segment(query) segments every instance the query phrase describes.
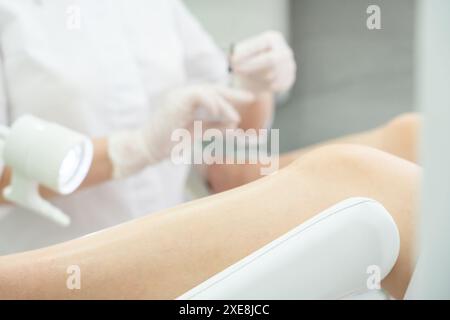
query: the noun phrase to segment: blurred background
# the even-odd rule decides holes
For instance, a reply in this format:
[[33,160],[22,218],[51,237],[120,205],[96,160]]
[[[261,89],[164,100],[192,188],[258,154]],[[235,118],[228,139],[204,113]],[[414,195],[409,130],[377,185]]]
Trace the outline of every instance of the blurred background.
[[[396,115],[413,109],[413,41],[415,10],[415,0],[343,0],[339,1],[327,0],[231,0],[224,1],[192,0],[184,0],[186,4],[213,37],[221,48],[227,49],[233,42],[269,29],[281,30],[289,40],[294,49],[298,66],[297,83],[287,99],[281,100],[274,124],[274,128],[280,128],[281,152],[286,151],[338,136],[371,128],[381,124]],[[367,6],[375,4],[381,7],[381,30],[370,30],[366,28]]]

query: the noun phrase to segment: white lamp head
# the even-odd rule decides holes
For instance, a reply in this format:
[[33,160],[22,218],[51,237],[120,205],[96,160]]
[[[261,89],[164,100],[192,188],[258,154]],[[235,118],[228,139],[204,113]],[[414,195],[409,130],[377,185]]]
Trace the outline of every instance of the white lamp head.
[[68,225],[70,221],[69,217],[43,199],[38,192],[38,185],[44,186],[60,194],[68,194],[77,189],[86,176],[91,165],[93,154],[93,147],[90,139],[76,132],[57,124],[48,122],[29,115],[25,115],[15,121],[5,139],[3,154],[5,164],[11,168],[13,174],[11,184],[4,191],[5,198],[20,205],[37,212],[63,225]]

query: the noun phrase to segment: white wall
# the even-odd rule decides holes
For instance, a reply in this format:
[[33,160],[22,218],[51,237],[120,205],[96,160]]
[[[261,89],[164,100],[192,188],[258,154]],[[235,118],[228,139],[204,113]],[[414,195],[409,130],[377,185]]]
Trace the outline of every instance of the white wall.
[[408,290],[407,299],[450,299],[450,171],[449,167],[450,159],[449,123],[450,117],[450,44],[449,40],[450,26],[450,0],[421,0],[419,4],[418,24],[417,79],[417,104],[423,114],[424,124],[424,134],[422,138],[421,155],[421,163],[424,169],[424,178],[422,188],[421,211],[418,217],[420,221],[418,251],[420,255],[412,281]]
[[183,0],[191,11],[201,22],[221,47],[225,49],[232,43],[266,30],[271,29],[279,30],[289,37],[289,0],[232,0],[222,1],[200,0]]
[[[414,0],[291,0],[291,22],[292,42],[298,65],[297,82],[289,102],[286,106],[278,110],[274,126],[280,128],[281,151],[286,151],[325,140],[379,126],[400,113],[413,110],[413,58]],[[366,8],[372,4],[377,4],[381,7],[382,30],[369,30],[366,26]]]

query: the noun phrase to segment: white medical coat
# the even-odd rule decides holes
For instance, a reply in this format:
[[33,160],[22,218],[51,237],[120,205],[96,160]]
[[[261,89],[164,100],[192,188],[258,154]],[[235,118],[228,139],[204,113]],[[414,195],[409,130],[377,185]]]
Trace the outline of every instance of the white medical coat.
[[[0,68],[0,124],[10,124],[21,115],[29,113],[47,120],[56,122],[93,137],[107,136],[115,131],[142,126],[152,114],[162,96],[167,90],[193,82],[222,82],[226,77],[226,62],[223,55],[210,38],[179,0],[0,0],[0,43],[1,47]],[[20,208],[2,205],[0,209],[0,254],[32,249],[75,238],[182,202],[188,167],[166,161],[126,179],[113,181],[78,191],[72,195],[56,198],[51,201],[72,217],[71,227],[63,228],[35,214]]]

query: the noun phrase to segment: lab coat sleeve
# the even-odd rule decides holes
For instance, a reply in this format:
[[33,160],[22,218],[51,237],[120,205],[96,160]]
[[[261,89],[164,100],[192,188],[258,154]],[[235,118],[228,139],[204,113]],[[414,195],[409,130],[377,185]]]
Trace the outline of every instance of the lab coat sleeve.
[[172,0],[176,28],[183,46],[185,68],[188,82],[193,83],[215,83],[226,84],[228,75],[227,68],[228,68],[225,54],[218,47],[210,36],[180,0]]

